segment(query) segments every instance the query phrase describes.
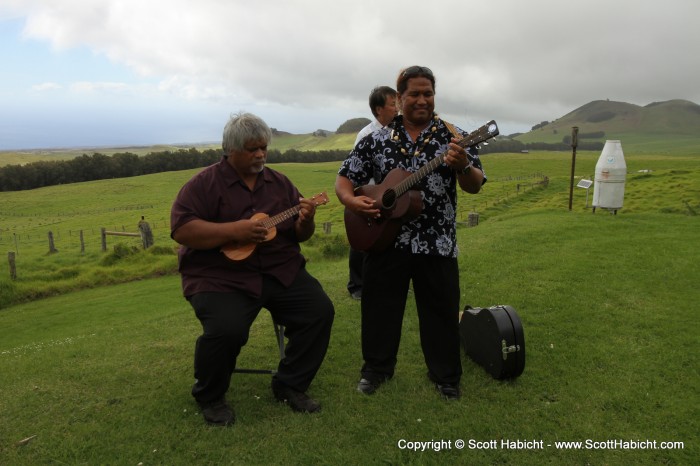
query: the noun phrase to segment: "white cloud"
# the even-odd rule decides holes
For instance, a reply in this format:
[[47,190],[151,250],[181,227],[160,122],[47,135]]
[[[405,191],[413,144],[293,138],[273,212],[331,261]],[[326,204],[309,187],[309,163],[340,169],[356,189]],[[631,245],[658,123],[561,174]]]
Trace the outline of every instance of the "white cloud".
[[[700,4],[695,0],[666,0],[662,9],[656,3],[633,0],[592,0],[576,3],[553,0],[498,0],[491,2],[466,2],[462,0],[407,1],[321,0],[258,1],[222,0],[102,0],[8,0],[0,9],[0,15],[25,17],[24,37],[47,42],[58,51],[84,47],[132,70],[136,79],[148,82],[148,93],[219,108],[271,111],[265,118],[283,114],[298,133],[319,128],[334,129],[348,118],[370,115],[366,100],[369,90],[377,84],[394,85],[399,69],[415,63],[431,67],[437,76],[436,110],[467,129],[491,118],[501,121],[505,133],[527,129],[540,121],[554,119],[590,101],[607,98],[641,105],[680,97],[700,103],[700,63],[693,49],[700,41],[700,29],[696,25]],[[79,83],[70,89],[117,92],[134,91],[114,83]],[[287,122],[273,120],[272,124],[285,130]]]
[[59,84],[51,82],[46,82],[44,83],[43,83],[31,86],[31,90],[38,92],[44,92],[48,91],[59,90],[63,87]]
[[130,86],[124,83],[110,82],[88,82],[85,81],[81,82],[75,82],[71,84],[70,88],[73,92],[80,93],[95,93],[118,94],[129,92],[132,90]]

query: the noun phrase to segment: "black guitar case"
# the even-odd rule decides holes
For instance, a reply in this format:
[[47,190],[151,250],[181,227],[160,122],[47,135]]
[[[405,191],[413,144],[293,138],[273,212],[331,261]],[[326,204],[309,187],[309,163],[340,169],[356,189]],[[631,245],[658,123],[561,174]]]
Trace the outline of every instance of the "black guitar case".
[[517,313],[513,307],[508,305],[498,305],[487,308],[474,308],[466,306],[460,320],[460,334],[465,353],[475,362],[483,367],[496,379],[505,379],[514,378],[522,374],[525,364],[525,346],[524,333],[521,321]]

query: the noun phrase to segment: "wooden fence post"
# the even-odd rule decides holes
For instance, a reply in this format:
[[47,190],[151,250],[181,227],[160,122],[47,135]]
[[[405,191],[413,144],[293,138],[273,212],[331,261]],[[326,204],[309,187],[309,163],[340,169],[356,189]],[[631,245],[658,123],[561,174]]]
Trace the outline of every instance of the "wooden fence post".
[[17,277],[16,273],[15,254],[14,252],[8,252],[8,259],[10,270],[10,278],[15,281]]
[[81,247],[81,254],[84,254],[85,250],[84,238],[83,234],[83,230],[80,230],[79,235]]
[[144,249],[148,249],[149,247],[153,245],[154,241],[152,231],[149,224],[145,220],[142,215],[140,222],[139,220],[138,227],[140,232],[143,245]]
[[53,235],[53,232],[51,231],[48,232],[49,248],[49,253],[56,253],[57,251],[55,247]]
[[[142,237],[142,240],[144,240],[144,233],[133,233],[122,231],[123,232],[115,231],[107,231],[105,227],[101,227],[102,248],[102,252],[107,252],[107,238],[106,240],[107,235],[121,236],[134,237]],[[144,242],[144,247],[146,247],[145,244]],[[150,241],[152,242],[152,238]]]

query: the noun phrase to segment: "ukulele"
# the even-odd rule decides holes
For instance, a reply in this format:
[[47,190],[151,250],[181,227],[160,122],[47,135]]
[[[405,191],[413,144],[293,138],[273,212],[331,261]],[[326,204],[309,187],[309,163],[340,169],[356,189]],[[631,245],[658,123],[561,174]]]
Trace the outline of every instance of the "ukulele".
[[[381,251],[393,243],[400,230],[401,225],[415,218],[421,213],[423,208],[422,197],[420,191],[412,189],[417,183],[432,172],[443,163],[445,152],[442,152],[428,163],[413,173],[397,168],[390,171],[381,184],[360,186],[355,190],[355,194],[369,197],[375,201],[374,207],[380,209],[380,217],[372,218],[357,214],[346,208],[344,214],[346,233],[350,244],[355,250],[375,252]],[[456,143],[461,147],[466,147],[477,144],[499,135],[498,127],[495,121],[491,120]]]
[[[276,237],[276,226],[282,222],[297,215],[301,209],[301,203],[271,217],[264,213],[257,213],[252,216],[250,220],[261,220],[263,224],[268,230],[263,241],[270,241]],[[251,242],[244,242],[232,241],[223,245],[220,250],[228,259],[235,261],[243,260],[250,256],[257,246],[257,243]],[[326,193],[322,192],[310,198],[318,206],[328,203],[329,199]]]

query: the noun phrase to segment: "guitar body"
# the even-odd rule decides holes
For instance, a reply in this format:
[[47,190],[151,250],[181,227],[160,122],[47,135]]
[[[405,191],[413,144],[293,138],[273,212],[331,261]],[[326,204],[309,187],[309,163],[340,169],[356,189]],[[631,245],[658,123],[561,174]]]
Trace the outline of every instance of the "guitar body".
[[[301,203],[277,214],[271,217],[268,214],[259,212],[252,216],[250,220],[260,221],[267,230],[263,243],[269,241],[275,238],[277,233],[276,226],[286,220],[295,217],[299,212],[301,208]],[[257,243],[251,242],[242,242],[232,241],[223,245],[220,250],[227,258],[233,261],[238,261],[243,260],[250,256],[257,246]],[[310,198],[316,206],[323,205],[330,201],[325,191]]]
[[[250,256],[258,244],[251,242],[245,243],[233,241],[222,246],[221,250],[230,260],[237,261],[245,259]],[[269,228],[264,241],[272,240],[276,235],[276,229],[274,226]],[[256,213],[251,218],[251,220],[261,221],[269,217],[268,214],[262,213]]]
[[[380,217],[376,219],[369,218],[355,214],[346,208],[344,216],[347,236],[350,244],[353,248],[362,251],[377,252],[386,248],[394,241],[400,230],[401,225],[417,217],[423,209],[422,197],[420,192],[412,189],[420,180],[432,172],[444,162],[444,153],[442,153],[413,173],[398,168],[390,171],[380,185],[365,185],[355,190],[356,195],[364,195],[375,200],[374,206],[380,210]],[[491,120],[456,143],[462,147],[474,145],[492,138],[499,134],[498,126],[495,121]]]
[[397,196],[394,187],[402,181],[409,177],[411,173],[401,169],[394,169],[389,172],[381,184],[375,185],[366,185],[356,189],[355,194],[369,197],[375,201],[375,207],[380,210],[380,218],[369,218],[355,213],[346,208],[344,215],[346,232],[351,246],[357,250],[368,252],[376,252],[384,250],[394,241],[400,230],[401,225],[417,217],[423,209],[421,191],[411,190]]

